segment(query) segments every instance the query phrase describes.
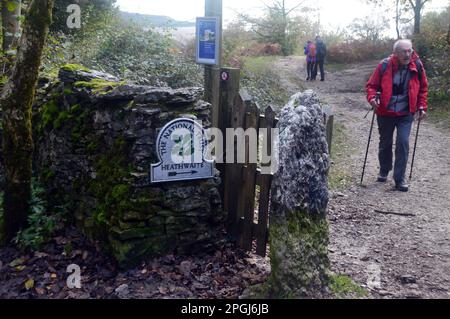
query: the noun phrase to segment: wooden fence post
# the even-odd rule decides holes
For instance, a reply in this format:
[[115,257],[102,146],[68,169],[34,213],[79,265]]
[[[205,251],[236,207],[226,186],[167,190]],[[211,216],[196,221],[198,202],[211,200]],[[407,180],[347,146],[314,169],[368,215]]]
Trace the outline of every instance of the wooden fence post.
[[[270,188],[273,175],[265,174],[263,175],[259,174],[257,183],[260,187],[260,191],[258,213],[258,224],[256,234],[257,243],[256,252],[259,255],[264,257],[266,255],[266,251],[268,235],[268,227],[270,204]],[[272,107],[268,106],[265,111],[265,115],[260,118],[260,128],[267,128],[267,140],[263,140],[262,143],[267,145],[267,155],[272,155],[273,150],[272,147],[272,130],[276,125],[275,113]],[[265,166],[270,166],[270,164],[265,164]]]
[[220,75],[221,57],[222,45],[222,0],[205,0],[205,17],[219,17],[219,29],[216,36],[220,37],[219,44],[219,55],[218,57],[219,65],[213,66],[205,65],[204,83],[204,87],[205,91],[204,96],[204,100],[212,104],[212,110],[211,119],[212,127],[218,127],[219,117],[219,105]]
[[[224,196],[225,204],[227,208],[228,217],[228,221],[227,225],[228,231],[232,238],[238,239],[240,219],[238,212],[238,201],[240,194],[240,190],[242,186],[242,168],[243,164],[237,163],[236,150],[236,143],[234,137],[233,140],[227,140],[228,145],[224,145],[227,149],[233,145],[234,152],[226,154],[227,160],[225,166],[226,184],[225,182]],[[243,128],[245,123],[245,105],[244,100],[242,97],[242,91],[236,97],[235,102],[232,106],[230,114],[231,115],[229,129]]]
[[334,114],[331,108],[326,106],[323,110],[324,114],[324,118],[326,129],[326,138],[328,145],[328,150],[330,155],[331,155],[332,145],[333,129],[334,123]]
[[[220,72],[221,73],[220,90],[219,113],[219,118],[218,127],[223,135],[222,146],[223,144],[223,154],[215,154],[218,156],[222,156],[223,164],[217,164],[216,167],[220,170],[222,182],[220,189],[221,197],[224,204],[223,206],[225,211],[229,211],[228,205],[229,201],[228,194],[225,189],[227,184],[226,164],[226,128],[232,128],[232,116],[233,106],[236,102],[239,94],[240,72],[240,69],[234,68],[222,68]],[[232,157],[235,154],[231,154]]]

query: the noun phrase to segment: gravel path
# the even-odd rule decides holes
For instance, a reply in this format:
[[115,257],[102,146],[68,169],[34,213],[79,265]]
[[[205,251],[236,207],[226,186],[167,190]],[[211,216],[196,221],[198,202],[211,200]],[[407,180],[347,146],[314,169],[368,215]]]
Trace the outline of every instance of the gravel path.
[[[374,130],[363,187],[359,185],[372,115],[363,119],[369,108],[365,98],[364,85],[376,65],[376,61],[362,65],[353,65],[346,69],[326,74],[326,81],[305,82],[306,73],[303,57],[289,57],[278,61],[276,68],[282,74],[286,74],[290,78],[297,76],[305,88],[310,88],[316,91],[323,102],[331,106],[335,113],[335,122],[344,126],[347,139],[346,144],[351,145],[354,150],[348,160],[348,170],[351,176],[351,185],[344,190],[332,192],[330,203],[330,255],[333,270],[338,273],[348,275],[369,291],[372,298],[450,298],[450,135],[426,120],[421,125],[413,176],[408,194],[395,191],[391,175],[387,184],[376,183],[378,168],[377,152],[378,146],[378,129],[375,122]],[[411,156],[416,129],[415,124],[411,136]],[[410,157],[407,172],[409,173]]]

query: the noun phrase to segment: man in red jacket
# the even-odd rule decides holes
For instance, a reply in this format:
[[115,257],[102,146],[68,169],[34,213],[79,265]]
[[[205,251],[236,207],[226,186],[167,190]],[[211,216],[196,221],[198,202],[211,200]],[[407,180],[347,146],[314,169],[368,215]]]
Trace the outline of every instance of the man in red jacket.
[[380,168],[378,182],[387,182],[388,173],[392,170],[392,159],[393,133],[397,128],[394,171],[393,176],[397,190],[408,192],[408,186],[405,180],[405,174],[409,152],[409,138],[415,113],[421,120],[426,116],[428,87],[427,79],[424,68],[418,56],[414,51],[410,40],[399,40],[394,45],[393,54],[388,58],[383,60],[377,67],[366,85],[367,99],[376,112],[380,137],[379,150],[379,158]]

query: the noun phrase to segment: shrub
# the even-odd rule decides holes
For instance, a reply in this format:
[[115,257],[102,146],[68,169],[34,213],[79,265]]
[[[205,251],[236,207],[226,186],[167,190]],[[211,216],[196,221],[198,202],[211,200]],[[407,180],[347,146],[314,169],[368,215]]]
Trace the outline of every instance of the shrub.
[[63,210],[58,211],[58,207],[53,208],[51,213],[48,209],[48,204],[43,198],[45,192],[44,189],[39,186],[36,181],[33,181],[32,186],[32,197],[30,205],[31,213],[28,217],[29,226],[26,228],[18,232],[16,236],[13,240],[13,242],[23,249],[28,249],[37,250],[50,239],[50,237],[57,228],[57,225],[64,221],[62,216]]
[[346,42],[338,44],[330,45],[328,48],[327,61],[333,63],[351,63],[368,61],[376,59],[381,59],[388,56],[392,53],[392,49],[394,41],[393,40],[383,41],[376,43],[369,41],[354,40],[350,42]]
[[418,52],[422,59],[429,79],[429,95],[431,101],[444,101],[450,99],[450,51],[449,47],[450,39],[448,31],[449,29],[450,7],[447,10],[439,13],[435,12],[431,12],[425,15],[422,21],[422,29],[421,34],[415,36],[413,40],[414,46]]

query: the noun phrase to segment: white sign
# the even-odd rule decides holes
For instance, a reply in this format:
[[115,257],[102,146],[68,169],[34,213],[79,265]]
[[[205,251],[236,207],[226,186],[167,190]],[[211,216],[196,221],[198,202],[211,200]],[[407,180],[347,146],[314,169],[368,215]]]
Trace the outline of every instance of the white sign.
[[219,65],[219,50],[220,42],[219,42],[221,35],[218,17],[205,17],[201,18],[197,18],[196,23],[196,62],[200,64],[213,65]]
[[208,141],[202,126],[194,120],[186,118],[180,118],[170,122],[163,127],[157,137],[157,155],[160,162],[156,164],[151,164],[150,183],[152,183],[200,179],[205,179],[213,177],[213,160],[208,160],[204,158],[207,150]]

